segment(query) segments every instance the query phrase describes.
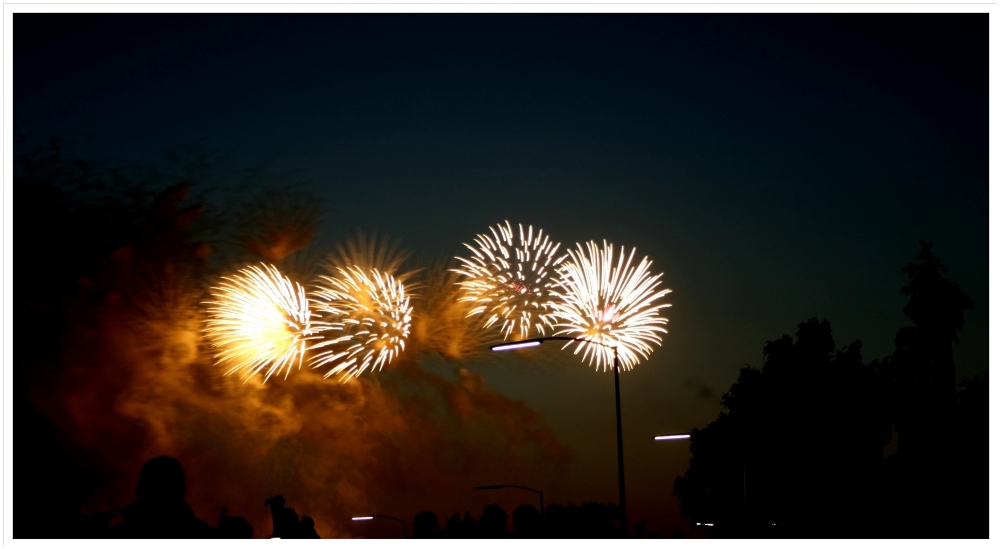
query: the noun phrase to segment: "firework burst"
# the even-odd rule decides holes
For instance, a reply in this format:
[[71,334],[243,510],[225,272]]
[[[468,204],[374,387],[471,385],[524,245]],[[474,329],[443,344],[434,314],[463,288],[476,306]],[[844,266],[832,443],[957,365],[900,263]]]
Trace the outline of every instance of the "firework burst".
[[[584,247],[577,243],[577,250],[569,250],[570,259],[559,268],[557,282],[551,293],[554,298],[551,303],[556,321],[554,334],[587,339],[617,348],[621,367],[629,370],[643,358],[647,358],[653,349],[651,344],[662,344],[658,333],[666,333],[667,319],[659,316],[659,310],[671,306],[657,301],[669,293],[669,289],[658,289],[662,273],[651,277],[649,270],[651,263],[645,256],[636,266],[632,264],[636,249],[626,256],[624,246],[615,258],[615,248],[606,242],[602,248],[592,241]],[[602,370],[613,368],[614,349],[579,341],[573,354],[583,351],[582,359]]]
[[475,239],[476,246],[464,244],[474,255],[470,258],[457,257],[463,266],[454,271],[466,277],[457,284],[462,288],[461,301],[473,304],[470,316],[481,315],[485,316],[484,329],[498,324],[505,340],[516,328],[521,339],[527,338],[532,329],[543,335],[553,324],[554,318],[548,305],[548,293],[551,283],[550,271],[565,259],[565,255],[557,256],[560,244],[551,242],[541,229],[535,232],[530,224],[526,234],[520,223],[516,244],[510,222],[490,228],[492,235],[480,234]]
[[335,267],[335,276],[321,276],[319,285],[313,296],[314,306],[324,322],[324,340],[311,348],[319,350],[310,363],[315,368],[331,366],[324,378],[341,372],[345,380],[351,376],[358,376],[367,369],[381,370],[405,349],[405,343],[410,331],[412,307],[403,282],[375,268],[365,270],[359,267]]
[[293,366],[301,366],[308,340],[314,339],[310,306],[304,289],[281,274],[274,266],[262,264],[242,269],[232,276],[224,277],[220,286],[211,288],[213,300],[205,303],[209,306],[205,332],[213,347],[221,349],[215,356],[217,364],[232,364],[226,375],[241,371],[243,380],[266,369],[264,383],[273,375],[285,371],[285,379]]

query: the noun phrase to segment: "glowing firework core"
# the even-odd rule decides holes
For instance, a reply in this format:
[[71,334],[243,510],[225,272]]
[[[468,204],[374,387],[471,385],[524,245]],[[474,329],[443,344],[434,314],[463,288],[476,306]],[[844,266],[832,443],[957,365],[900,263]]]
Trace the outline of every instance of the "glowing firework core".
[[213,347],[222,349],[215,357],[218,363],[233,363],[226,375],[242,370],[244,380],[266,368],[265,381],[272,375],[284,370],[286,379],[293,365],[301,366],[307,340],[313,339],[309,304],[304,289],[284,276],[273,266],[263,264],[242,269],[236,275],[225,277],[219,287],[212,288],[214,301],[209,301],[209,317],[206,323],[206,333]]
[[324,349],[312,359],[313,368],[333,364],[324,377],[340,373],[350,376],[358,376],[370,367],[380,370],[403,350],[410,330],[412,308],[402,282],[391,275],[372,268],[367,274],[359,267],[337,268],[338,276],[320,276],[321,282],[314,296],[315,308],[324,321],[323,330],[328,339],[315,345],[313,349]]
[[[649,272],[651,263],[646,257],[636,266],[632,265],[635,249],[626,258],[623,247],[616,260],[614,247],[605,242],[602,250],[592,241],[587,243],[586,252],[579,243],[576,250],[569,250],[570,259],[559,268],[557,285],[552,290],[553,299],[551,303],[557,321],[554,334],[587,339],[617,348],[621,367],[630,369],[653,350],[651,343],[661,344],[659,333],[666,333],[667,319],[659,316],[659,310],[671,305],[655,302],[668,293],[669,289],[657,290],[662,274],[651,276]],[[614,350],[585,342],[580,342],[573,353],[584,351],[582,358],[596,364],[597,369],[613,368]]]
[[527,338],[532,328],[542,335],[554,322],[548,304],[548,289],[551,285],[549,270],[564,260],[566,256],[556,256],[560,244],[551,242],[540,229],[536,234],[530,224],[526,235],[521,224],[519,225],[518,242],[514,243],[514,235],[509,222],[489,228],[493,236],[481,234],[475,238],[476,246],[465,244],[473,254],[472,258],[457,257],[464,265],[455,271],[467,278],[457,284],[464,290],[460,301],[471,302],[474,306],[469,316],[485,314],[484,328],[498,324],[505,340],[517,326],[520,339]]

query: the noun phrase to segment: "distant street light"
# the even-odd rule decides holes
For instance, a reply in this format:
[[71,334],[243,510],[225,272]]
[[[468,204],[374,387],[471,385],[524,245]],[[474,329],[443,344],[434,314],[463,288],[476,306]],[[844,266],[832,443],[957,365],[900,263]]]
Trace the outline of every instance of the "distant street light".
[[625,537],[629,537],[629,532],[627,519],[625,489],[625,479],[623,459],[622,428],[620,404],[619,373],[619,359],[617,346],[608,345],[584,338],[578,338],[558,336],[550,336],[491,346],[490,349],[494,351],[503,351],[521,348],[538,346],[545,341],[553,340],[572,341],[579,341],[601,346],[607,348],[614,349],[614,371],[616,406],[617,430],[618,468],[619,486],[619,506],[621,527]]
[[661,435],[653,437],[655,441],[682,440],[690,438],[690,434],[675,434],[673,435]]
[[544,495],[542,491],[527,487],[518,485],[510,485],[504,484],[502,485],[492,485],[475,487],[474,490],[489,490],[507,488],[515,488],[529,491],[537,493],[540,498],[540,516],[544,517]]
[[407,524],[405,520],[390,516],[382,515],[373,515],[369,516],[365,516],[353,517],[351,521],[369,521],[375,518],[389,519],[397,521],[402,523],[403,527],[404,536],[403,537],[405,540],[407,537]]

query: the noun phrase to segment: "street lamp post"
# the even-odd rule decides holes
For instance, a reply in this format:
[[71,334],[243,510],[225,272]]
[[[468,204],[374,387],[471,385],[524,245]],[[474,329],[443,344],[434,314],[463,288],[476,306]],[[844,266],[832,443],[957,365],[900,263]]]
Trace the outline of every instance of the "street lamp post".
[[492,485],[475,487],[474,490],[487,490],[507,488],[515,488],[529,491],[537,493],[540,498],[540,516],[544,517],[544,495],[543,491],[533,489],[525,486],[504,484],[500,485]]
[[551,336],[526,340],[505,344],[494,345],[489,348],[494,351],[504,351],[541,345],[545,341],[553,340],[572,341],[581,341],[612,349],[614,353],[614,369],[617,434],[618,468],[620,521],[622,530],[625,537],[629,537],[626,508],[625,485],[621,414],[620,405],[619,370],[619,360],[617,346],[608,345],[588,339],[556,336]]
[[389,519],[397,521],[402,523],[403,527],[404,536],[403,537],[405,540],[407,537],[407,524],[405,520],[390,516],[382,515],[372,515],[366,516],[353,517],[351,521],[369,521],[375,518]]

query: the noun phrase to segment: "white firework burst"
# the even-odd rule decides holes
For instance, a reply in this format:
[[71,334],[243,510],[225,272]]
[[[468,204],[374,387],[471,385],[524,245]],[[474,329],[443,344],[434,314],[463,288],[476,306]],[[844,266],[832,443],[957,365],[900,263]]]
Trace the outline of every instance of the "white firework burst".
[[[577,243],[577,250],[569,250],[570,260],[559,267],[557,285],[552,290],[551,306],[557,320],[554,335],[582,338],[617,348],[621,368],[629,370],[653,351],[652,344],[661,345],[660,333],[666,334],[667,319],[660,316],[660,310],[671,305],[658,301],[672,290],[660,288],[662,273],[652,276],[649,271],[652,262],[645,257],[636,265],[632,264],[636,249],[626,256],[624,246],[616,256],[614,246],[604,241],[603,249],[591,240],[585,248]],[[583,351],[582,359],[603,370],[613,368],[614,349],[585,342],[576,342],[575,354]]]
[[531,225],[525,233],[522,225],[518,225],[517,240],[509,222],[489,228],[492,235],[480,234],[474,239],[476,246],[464,244],[473,254],[471,258],[458,257],[463,267],[453,270],[466,278],[458,283],[462,290],[460,301],[471,302],[473,307],[469,316],[483,315],[485,329],[497,324],[505,340],[516,329],[521,340],[527,338],[532,330],[543,336],[553,324],[554,318],[548,304],[552,270],[567,257],[558,253],[560,244],[552,241],[539,229],[536,233]]
[[380,370],[403,351],[410,332],[412,308],[404,284],[391,275],[372,268],[365,270],[356,266],[335,268],[335,276],[321,276],[319,285],[312,297],[314,307],[324,323],[322,333],[326,338],[311,348],[318,350],[310,362],[313,368],[330,366],[324,378],[340,373],[345,380],[351,376],[358,376],[367,369]]

